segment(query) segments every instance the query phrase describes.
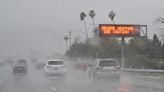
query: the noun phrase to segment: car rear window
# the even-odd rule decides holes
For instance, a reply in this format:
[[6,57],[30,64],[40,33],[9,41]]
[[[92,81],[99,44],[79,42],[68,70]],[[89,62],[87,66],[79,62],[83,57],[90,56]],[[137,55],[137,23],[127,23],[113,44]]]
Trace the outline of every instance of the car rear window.
[[117,62],[114,60],[103,60],[99,62],[99,66],[105,67],[106,66],[117,66]]
[[26,60],[18,60],[18,62],[16,62],[21,64],[23,63],[24,65],[26,62]]
[[63,63],[63,61],[49,61],[48,64],[51,65],[62,65]]

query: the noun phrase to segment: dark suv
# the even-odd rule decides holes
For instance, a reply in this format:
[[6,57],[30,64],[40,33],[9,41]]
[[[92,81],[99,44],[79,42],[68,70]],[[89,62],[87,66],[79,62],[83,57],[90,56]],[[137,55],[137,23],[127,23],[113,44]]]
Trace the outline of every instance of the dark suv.
[[14,66],[13,69],[13,74],[27,74],[27,61],[24,59],[20,59],[22,60],[18,60]]

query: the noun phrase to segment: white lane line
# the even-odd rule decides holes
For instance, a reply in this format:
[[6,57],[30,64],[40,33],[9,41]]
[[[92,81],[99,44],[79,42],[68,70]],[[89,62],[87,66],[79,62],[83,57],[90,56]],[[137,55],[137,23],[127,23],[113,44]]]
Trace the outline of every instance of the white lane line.
[[57,91],[55,87],[50,87],[51,90],[55,92]]

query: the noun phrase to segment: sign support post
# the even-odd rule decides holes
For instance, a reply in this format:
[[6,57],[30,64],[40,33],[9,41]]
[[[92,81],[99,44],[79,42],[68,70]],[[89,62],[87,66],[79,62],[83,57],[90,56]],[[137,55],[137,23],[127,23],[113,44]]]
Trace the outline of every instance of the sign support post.
[[124,48],[125,38],[123,37],[122,36],[121,47],[121,68],[123,71],[124,67],[124,62],[125,58],[124,54],[125,56],[124,51],[125,53]]

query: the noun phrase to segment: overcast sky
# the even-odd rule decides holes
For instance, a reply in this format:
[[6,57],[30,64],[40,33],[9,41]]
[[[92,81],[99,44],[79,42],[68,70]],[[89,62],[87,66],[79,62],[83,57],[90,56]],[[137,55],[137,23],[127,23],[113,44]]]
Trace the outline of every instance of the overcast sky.
[[[85,39],[85,35],[79,32],[73,32],[73,31],[78,30],[84,31],[84,28],[79,16],[82,11],[86,12],[88,14],[89,11],[93,9],[95,10],[96,14],[95,20],[96,24],[105,23],[110,23],[108,17],[108,13],[113,10],[115,13],[116,11],[115,23],[124,24],[144,24],[148,25],[148,33],[150,38],[154,33],[159,33],[155,29],[153,22],[155,18],[161,15],[164,11],[164,5],[163,7],[164,1],[162,0],[0,0],[0,55],[14,55],[19,53],[23,53],[30,50],[35,49],[39,50],[43,52],[50,53],[55,52],[64,53],[66,49],[65,43],[63,39],[66,33],[68,35],[68,30],[72,30],[72,32],[73,37],[80,35],[81,39]],[[86,20],[89,31],[90,37],[93,35],[91,30],[93,27],[91,19],[87,16]]]

